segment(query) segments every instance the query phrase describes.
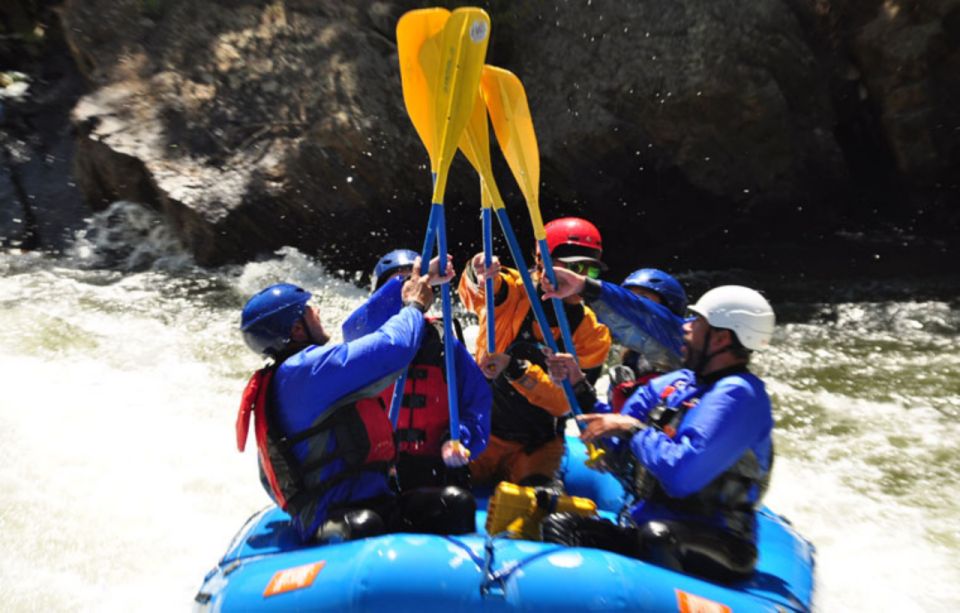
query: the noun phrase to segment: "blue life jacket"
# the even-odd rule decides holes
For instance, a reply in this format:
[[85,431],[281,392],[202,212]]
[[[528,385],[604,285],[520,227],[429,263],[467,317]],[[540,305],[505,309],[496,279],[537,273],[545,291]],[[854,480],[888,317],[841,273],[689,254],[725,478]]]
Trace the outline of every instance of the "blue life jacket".
[[623,412],[639,418],[651,426],[635,435],[629,444],[641,470],[637,485],[638,503],[630,512],[637,523],[654,519],[674,518],[716,525],[744,540],[755,540],[755,511],[767,489],[773,460],[772,428],[773,424],[771,404],[762,382],[743,366],[719,372],[700,380],[690,370],[679,370],[655,379],[628,400]]

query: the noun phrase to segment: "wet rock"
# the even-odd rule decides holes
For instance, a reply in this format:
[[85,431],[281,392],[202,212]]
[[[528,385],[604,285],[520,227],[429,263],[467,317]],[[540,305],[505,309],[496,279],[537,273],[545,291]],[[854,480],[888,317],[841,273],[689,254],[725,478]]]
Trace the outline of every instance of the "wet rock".
[[822,225],[835,217],[833,203],[842,198],[848,180],[840,148],[831,133],[835,120],[828,91],[819,85],[823,74],[794,14],[780,0],[762,0],[747,3],[719,0],[629,3],[595,0],[514,9],[517,25],[496,42],[495,52],[509,55],[512,69],[526,82],[541,145],[546,209],[557,215],[593,211],[614,244],[635,244],[670,262],[686,251],[723,247],[725,241],[768,232],[771,223],[786,223],[799,228]]
[[[185,242],[203,264],[245,259],[290,243],[315,253],[350,238],[352,228],[366,235],[373,218],[381,218],[421,153],[404,116],[393,43],[372,27],[367,12],[337,3],[248,3],[241,6],[169,2],[145,41],[140,39],[135,3],[77,2],[67,4],[63,14],[71,32],[71,47],[91,59],[86,73],[101,86],[78,104],[73,117],[82,130],[82,185],[97,207],[121,197],[155,204],[177,224]],[[378,3],[371,9],[382,20],[387,12],[398,18],[398,7]],[[406,209],[421,211],[410,188],[404,188]],[[117,22],[122,26],[125,57],[117,57]],[[110,170],[111,164],[126,169],[120,173]],[[104,14],[115,21],[105,26]]]
[[[544,217],[575,213],[594,218],[612,246],[608,257],[617,271],[645,263],[671,267],[712,265],[716,252],[753,253],[765,244],[821,240],[849,226],[917,225],[922,216],[928,229],[956,223],[957,114],[957,55],[960,21],[956,0],[925,0],[905,8],[894,2],[839,0],[652,0],[641,3],[587,0],[528,3],[492,1],[493,35],[488,61],[514,70],[525,82],[540,140]],[[77,181],[95,209],[121,197],[148,203],[173,221],[187,247],[205,264],[248,259],[290,244],[346,268],[367,268],[377,252],[420,244],[429,194],[427,158],[403,110],[393,31],[398,17],[416,3],[396,1],[353,3],[293,0],[194,3],[186,0],[66,0],[61,11],[67,45],[92,89],[72,111],[78,134]],[[456,160],[447,197],[451,250],[464,257],[479,244],[476,179],[466,163]],[[529,244],[525,208],[505,166],[495,158],[495,170],[524,243]],[[777,261],[800,266],[804,258],[784,257]]]
[[852,37],[851,50],[863,71],[866,93],[878,104],[884,134],[896,161],[897,169],[914,182],[924,185],[932,185],[939,181],[950,181],[956,186],[960,160],[960,2],[953,0],[925,0],[911,3],[888,2],[877,3],[874,12]]
[[74,136],[68,113],[82,91],[83,86],[49,9],[37,3],[12,1],[0,8],[0,63],[5,70],[0,76],[0,245],[25,249],[58,250],[64,246],[89,212],[72,177],[72,165],[74,158]]

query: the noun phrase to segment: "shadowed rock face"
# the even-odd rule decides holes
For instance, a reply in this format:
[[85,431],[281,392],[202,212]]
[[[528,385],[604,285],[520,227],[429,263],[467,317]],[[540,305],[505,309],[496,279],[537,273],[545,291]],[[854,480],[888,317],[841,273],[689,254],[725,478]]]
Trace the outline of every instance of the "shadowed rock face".
[[88,77],[101,85],[74,108],[74,118],[85,134],[82,147],[84,190],[102,205],[118,197],[152,202],[177,224],[186,244],[204,264],[245,259],[290,243],[308,251],[330,250],[330,244],[371,232],[371,225],[392,207],[404,220],[422,211],[408,176],[418,168],[412,161],[423,157],[406,122],[395,69],[395,48],[388,34],[398,15],[393,7],[374,4],[361,11],[339,3],[225,3],[157,2],[153,14],[143,14],[140,2],[77,2],[68,4],[63,15],[73,34],[71,45]]
[[54,248],[61,246],[89,213],[71,171],[75,150],[75,140],[68,113],[83,91],[83,84],[65,47],[55,19],[44,30],[36,27],[39,19],[51,16],[38,2],[12,2],[0,4],[0,246],[25,249]]
[[[576,214],[594,219],[606,238],[607,258],[617,272],[643,264],[671,266],[803,267],[815,245],[826,246],[838,230],[896,226],[904,233],[947,233],[958,227],[960,0],[931,0],[909,3],[808,0],[697,0],[509,2],[489,3],[494,31],[488,61],[513,70],[525,83],[540,143],[543,217]],[[379,253],[398,246],[420,246],[429,196],[428,161],[403,108],[393,31],[398,17],[416,2],[113,0],[67,0],[60,11],[66,41],[91,90],[71,111],[77,130],[76,179],[91,206],[99,209],[119,197],[148,203],[165,213],[202,264],[241,261],[290,243],[345,268],[367,268]],[[462,258],[479,245],[477,179],[460,159],[452,169],[447,199],[451,250]],[[494,154],[495,171],[523,243],[530,244],[524,205],[511,177]]]

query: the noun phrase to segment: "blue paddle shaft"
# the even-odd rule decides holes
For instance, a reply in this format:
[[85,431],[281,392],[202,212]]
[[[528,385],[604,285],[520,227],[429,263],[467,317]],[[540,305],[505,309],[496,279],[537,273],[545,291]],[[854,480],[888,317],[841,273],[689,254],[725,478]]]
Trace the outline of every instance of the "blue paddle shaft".
[[[429,271],[430,255],[433,251],[436,232],[438,213],[442,216],[442,206],[432,205],[429,214],[423,247],[421,251],[420,275],[426,275]],[[397,429],[400,409],[408,371],[405,368],[396,381],[389,411],[389,415],[394,431]]]
[[[554,353],[558,353],[559,349],[552,333],[540,300],[523,257],[522,252],[505,209],[500,207],[496,213],[507,242],[510,252],[519,271],[536,320],[540,328],[545,341],[549,347]],[[571,383],[565,379],[562,383],[562,387],[571,410],[574,414],[578,415],[582,414]],[[565,340],[568,347],[573,350],[572,342],[568,344]],[[578,422],[578,426],[582,429],[583,425]],[[564,321],[566,321],[565,312],[563,312]]]
[[[489,353],[496,353],[495,336],[495,321],[494,312],[495,308],[494,299],[494,283],[492,278],[487,278],[485,282],[486,318],[487,348]],[[487,271],[492,264],[492,228],[491,211],[490,207],[484,207],[482,211],[483,243],[484,251],[484,266]]]
[[[556,316],[562,339],[567,352],[573,355],[576,361],[576,352],[572,340],[572,336],[562,300],[557,298],[551,300]],[[556,274],[553,267],[552,258],[549,253],[548,245],[546,239],[542,239],[538,241],[545,274],[553,286],[557,288]]]
[[[444,328],[444,351],[449,414],[450,441],[458,443],[460,433],[458,404],[457,381],[455,367],[453,320],[450,286],[449,280],[441,286],[443,324]],[[443,206],[434,204],[437,214],[435,223],[436,227],[440,266],[445,270],[447,258],[447,239],[445,229],[445,218]]]

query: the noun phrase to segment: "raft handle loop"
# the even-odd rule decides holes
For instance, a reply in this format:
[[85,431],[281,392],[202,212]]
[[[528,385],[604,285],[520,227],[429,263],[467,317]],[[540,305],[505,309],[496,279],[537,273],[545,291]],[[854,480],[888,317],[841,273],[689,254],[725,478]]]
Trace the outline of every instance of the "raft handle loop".
[[483,573],[484,578],[480,586],[480,597],[493,596],[504,598],[506,583],[515,572],[524,566],[533,561],[561,550],[563,546],[559,546],[539,552],[499,570],[494,570],[495,558],[495,539],[512,539],[509,530],[492,535],[486,535],[484,541],[484,555],[482,559],[466,544],[450,536],[443,537],[449,542],[464,550]]
[[[546,556],[551,555],[565,547],[558,546],[534,554],[507,567],[497,571],[493,572],[490,567],[485,569],[486,578],[481,588],[481,595],[493,593],[502,597],[505,596],[505,591],[506,583],[514,573],[531,562]],[[490,559],[492,567],[492,539],[489,539]]]
[[444,536],[445,539],[460,548],[465,552],[466,552],[471,559],[477,566],[477,567],[482,569],[484,564],[484,560],[474,553],[470,547],[461,541],[451,536]]
[[493,570],[493,566],[495,561],[495,555],[494,540],[499,537],[508,536],[509,532],[505,531],[498,534],[490,535],[486,535],[484,543],[484,558],[481,568],[484,578],[480,586],[480,591],[481,597],[485,597],[490,594],[501,597],[505,597],[504,581],[500,580],[497,575]]

